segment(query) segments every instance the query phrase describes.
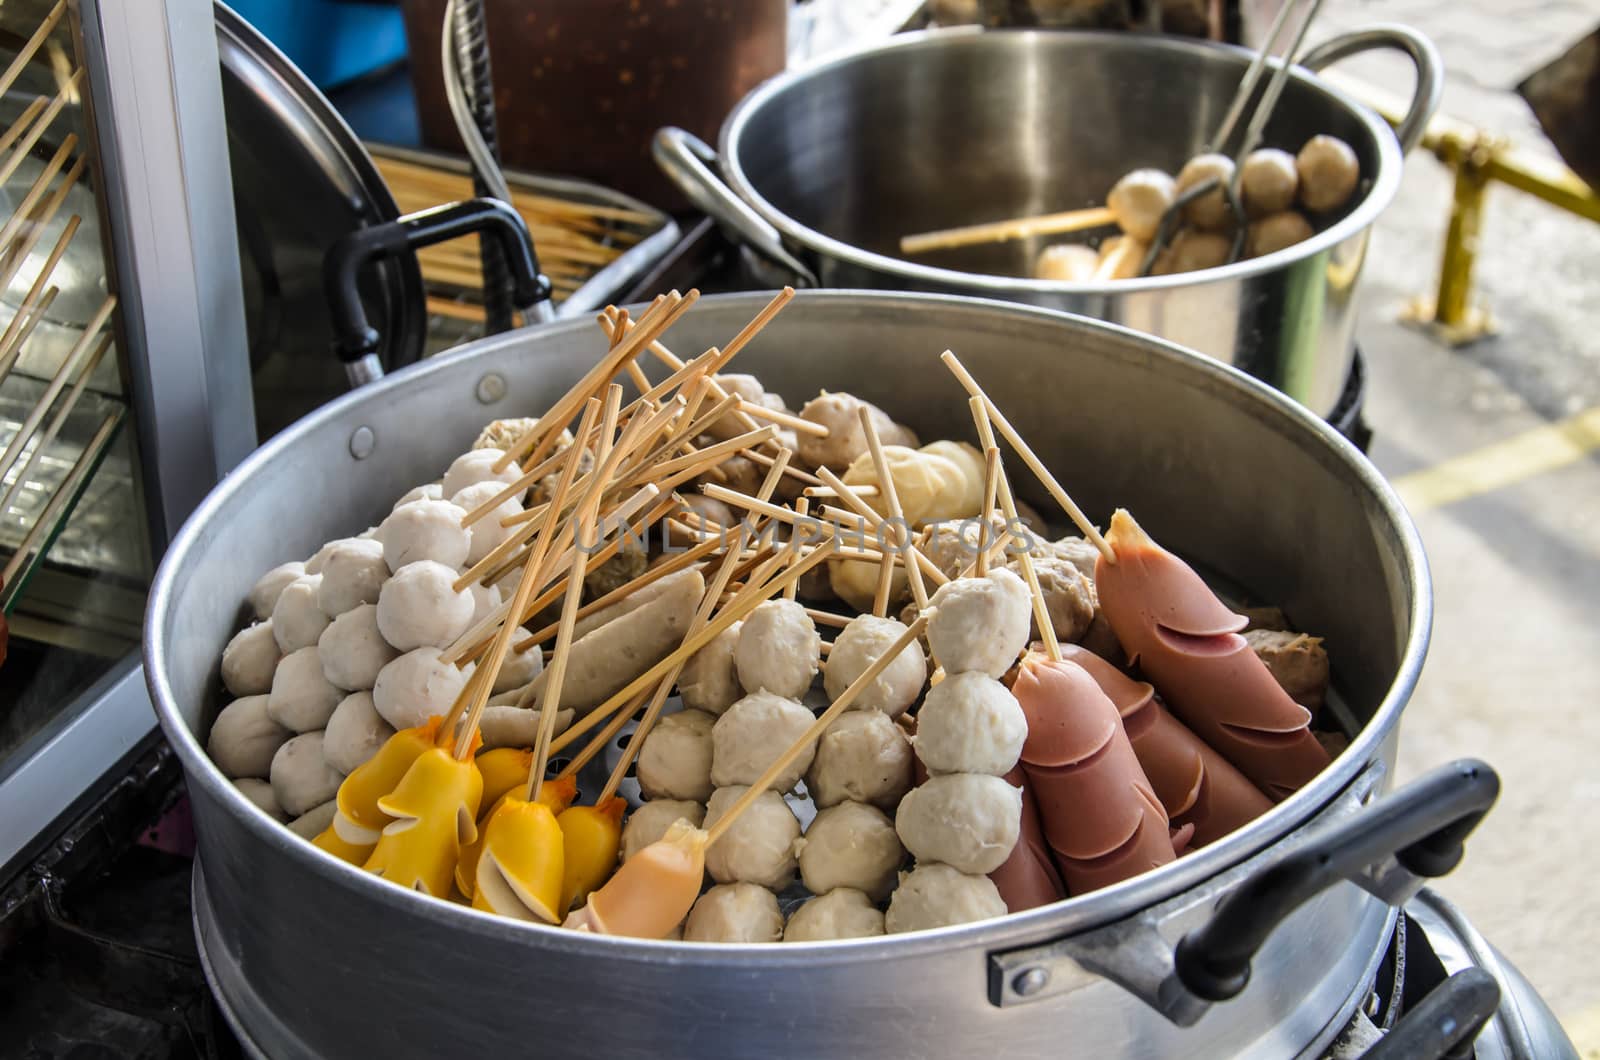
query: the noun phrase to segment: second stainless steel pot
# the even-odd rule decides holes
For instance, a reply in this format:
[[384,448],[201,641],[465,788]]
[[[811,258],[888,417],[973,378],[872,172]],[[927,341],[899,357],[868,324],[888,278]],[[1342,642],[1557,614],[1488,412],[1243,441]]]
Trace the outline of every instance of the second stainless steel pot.
[[[657,159],[693,199],[766,259],[823,286],[941,291],[1008,299],[1077,312],[1157,335],[1249,371],[1326,417],[1334,408],[1352,365],[1356,286],[1372,225],[1398,188],[1402,148],[1419,135],[1441,91],[1437,56],[1428,42],[1407,28],[1384,26],[1336,38],[1312,50],[1291,76],[1264,142],[1294,150],[1314,133],[1336,135],[1354,146],[1365,179],[1357,203],[1308,241],[1265,257],[1206,272],[1103,284],[1075,284],[1029,279],[1042,239],[969,247],[907,260],[897,250],[902,235],[957,225],[1099,204],[1123,173],[1148,165],[1174,172],[1211,136],[1251,56],[1244,50],[1187,40],[1122,33],[959,30],[912,34],[778,77],[749,94],[723,125],[719,155],[682,130],[664,129],[656,140]],[[1415,98],[1396,139],[1382,120],[1309,72],[1350,54],[1379,48],[1401,50],[1417,65]]]

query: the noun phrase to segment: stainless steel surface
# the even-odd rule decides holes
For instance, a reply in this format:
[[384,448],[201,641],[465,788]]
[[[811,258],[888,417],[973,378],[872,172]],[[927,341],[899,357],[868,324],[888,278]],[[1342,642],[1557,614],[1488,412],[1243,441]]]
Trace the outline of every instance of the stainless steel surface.
[[1486,1024],[1474,1047],[1477,1060],[1579,1060],[1578,1053],[1553,1013],[1517,969],[1508,962],[1472,927],[1453,904],[1431,889],[1424,889],[1405,909],[1425,930],[1428,940],[1449,974],[1467,967],[1479,967],[1492,974],[1501,987],[1501,1001],[1494,1017]]
[[[227,146],[237,212],[228,222],[230,232],[237,226],[248,336],[246,369],[252,375],[256,424],[264,438],[345,390],[344,370],[332,352],[333,332],[322,281],[322,258],[334,241],[353,230],[396,219],[400,210],[360,141],[327,100],[281,52],[228,7],[215,4],[215,46],[221,63]],[[364,270],[359,285],[368,316],[383,338],[380,356],[388,369],[420,358],[426,327],[424,288],[415,255],[391,256]]]
[[[411,484],[428,480],[493,417],[536,412],[573,384],[606,346],[589,322],[562,323],[482,341],[390,376],[317,412],[268,444],[220,485],[170,549],[154,589],[146,630],[147,673],[163,728],[184,762],[202,846],[203,890],[215,931],[204,938],[224,996],[268,1055],[443,1054],[539,1043],[547,1055],[824,1055],[969,1055],[1003,1045],[1015,1055],[1055,1054],[1068,1033],[1084,1055],[1293,1056],[1348,1004],[1387,910],[1358,887],[1340,884],[1301,908],[1269,941],[1246,993],[1189,1029],[1178,1029],[1108,977],[1086,975],[1077,991],[1008,1008],[991,1003],[990,957],[1103,929],[1201,887],[1247,861],[1271,862],[1275,844],[1323,813],[1376,762],[1392,763],[1399,719],[1425,655],[1431,607],[1426,568],[1414,530],[1388,485],[1350,445],[1300,407],[1216,363],[1127,331],[1019,306],[928,296],[806,291],[741,354],[740,366],[795,403],[822,387],[848,389],[882,405],[924,435],[967,434],[961,389],[934,364],[938,351],[952,346],[1092,513],[1128,504],[1152,533],[1328,638],[1342,701],[1362,724],[1349,750],[1312,784],[1239,832],[1156,873],[1071,901],[990,922],[879,940],[750,948],[598,938],[497,919],[402,891],[314,849],[258,812],[207,761],[200,740],[218,705],[217,657],[241,617],[241,600],[259,572],[374,520]],[[763,294],[705,298],[668,337],[683,350],[723,343],[767,300]],[[373,429],[377,446],[358,467],[348,449],[356,425]],[[485,407],[476,383],[491,370],[508,380],[503,400]]]
[[152,506],[153,538],[165,541],[215,481],[256,446],[234,217],[212,6],[202,0],[165,0],[132,6],[104,0],[83,0],[79,11],[86,49],[104,61],[89,63],[90,83],[124,328],[140,447],[147,457],[146,489],[160,501]]
[[[1203,352],[1248,371],[1324,415],[1333,411],[1353,358],[1355,291],[1372,223],[1396,192],[1402,155],[1383,120],[1302,69],[1293,69],[1265,141],[1296,148],[1314,133],[1331,133],[1352,143],[1366,178],[1359,202],[1310,240],[1271,255],[1202,273],[1093,284],[1028,279],[1043,238],[950,250],[909,260],[898,256],[899,237],[917,231],[1100,204],[1118,177],[1141,165],[1176,171],[1215,128],[1252,53],[1219,45],[1141,34],[960,30],[912,34],[781,76],[753,91],[727,119],[720,140],[720,168],[729,188],[829,287],[891,288],[985,295],[1069,310],[1129,326]],[[1416,112],[1430,113],[1438,92],[1437,60],[1424,42]],[[712,209],[721,194],[687,163],[691,152],[680,150],[673,170]],[[1376,30],[1362,46],[1412,48],[1414,41]],[[750,224],[713,209],[731,227]]]

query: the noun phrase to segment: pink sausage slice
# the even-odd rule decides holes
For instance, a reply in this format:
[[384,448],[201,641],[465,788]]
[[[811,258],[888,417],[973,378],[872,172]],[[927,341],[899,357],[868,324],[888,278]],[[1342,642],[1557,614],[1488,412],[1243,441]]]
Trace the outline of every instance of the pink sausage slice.
[[[1135,755],[1114,705],[1084,668],[1068,661],[1054,662],[1030,653],[1022,664],[1013,691],[1028,718],[1034,755],[1025,743],[1021,761],[1039,810],[1043,830],[1069,893],[1077,895],[1116,883],[1176,859],[1165,813]],[[1033,737],[1036,725],[1045,738],[1036,742]]]
[[1096,584],[1102,611],[1131,659],[1146,673],[1176,715],[1275,802],[1289,796],[1328,764],[1329,756],[1309,730],[1310,713],[1287,696],[1237,630],[1247,621],[1233,614],[1232,630],[1222,616],[1231,615],[1192,569],[1149,538],[1125,510],[1115,512],[1107,536],[1118,562],[1096,561]]
[[1219,839],[1266,812],[1272,803],[1239,771],[1167,710],[1148,683],[1136,681],[1096,654],[1076,645],[1061,645],[1062,657],[1083,667],[1117,707],[1134,752],[1175,828],[1193,825],[1189,848],[1198,848]]

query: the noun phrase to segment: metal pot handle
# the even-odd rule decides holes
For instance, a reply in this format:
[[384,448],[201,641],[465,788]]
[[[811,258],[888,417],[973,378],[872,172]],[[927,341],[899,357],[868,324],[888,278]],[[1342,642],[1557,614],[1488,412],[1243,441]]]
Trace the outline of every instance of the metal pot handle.
[[1174,950],[1175,973],[1187,991],[1210,1002],[1235,998],[1249,982],[1252,959],[1280,923],[1299,906],[1338,881],[1358,878],[1368,869],[1393,855],[1399,869],[1413,877],[1439,877],[1453,870],[1464,855],[1464,842],[1493,804],[1501,787],[1496,772],[1484,763],[1471,759],[1454,762],[1373,803],[1361,812],[1320,831],[1313,840],[1240,885],[1219,902],[1209,922],[1183,936]]
[[716,151],[695,135],[679,127],[667,126],[657,131],[652,144],[652,154],[658,166],[696,207],[736,234],[744,243],[794,274],[798,286],[817,287],[818,281],[813,271],[797,259],[784,247],[780,233],[719,178],[711,168],[719,160]]
[[359,229],[341,238],[329,248],[323,262],[323,281],[335,335],[334,350],[343,363],[352,388],[382,377],[384,369],[376,353],[381,336],[369,322],[358,288],[359,273],[367,263],[385,256],[413,253],[419,248],[478,232],[497,240],[512,274],[513,302],[523,311],[551,297],[550,280],[541,273],[531,234],[523,218],[509,205],[495,198],[478,198],[425,209],[391,221]]
[[1501,999],[1501,990],[1493,975],[1480,968],[1466,968],[1440,983],[1414,1008],[1405,1014],[1394,1028],[1363,1054],[1362,1060],[1451,1060],[1456,1057],[1472,1055],[1470,1051],[1462,1052],[1461,1046],[1470,1046],[1489,1019],[1495,1015]]
[[[1379,800],[1362,805],[1386,772],[1382,762],[1372,764],[1326,812],[1343,814],[1335,822],[1301,832],[1265,868],[1245,864],[1163,904],[1093,930],[989,956],[989,997],[994,1006],[1008,1008],[1075,991],[1097,977],[1113,981],[1178,1026],[1194,1026],[1215,1002],[1236,996],[1248,982],[1251,959],[1277,926],[1300,905],[1336,882],[1348,879],[1390,905],[1400,906],[1421,888],[1421,878],[1449,872],[1462,857],[1462,843],[1493,803],[1499,791],[1498,775],[1481,761],[1463,760],[1444,767]],[[1171,925],[1205,920],[1172,947]]]
[[1408,153],[1420,140],[1428,122],[1439,105],[1442,91],[1442,60],[1432,42],[1408,26],[1386,23],[1347,33],[1323,42],[1310,50],[1299,60],[1299,64],[1315,73],[1346,57],[1373,50],[1388,49],[1400,51],[1411,59],[1415,69],[1416,82],[1410,106],[1394,132],[1404,153]]

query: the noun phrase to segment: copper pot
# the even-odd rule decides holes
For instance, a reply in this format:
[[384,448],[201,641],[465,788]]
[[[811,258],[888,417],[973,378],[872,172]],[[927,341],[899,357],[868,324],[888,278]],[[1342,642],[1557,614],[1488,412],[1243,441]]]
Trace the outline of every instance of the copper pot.
[[[650,138],[661,125],[678,125],[712,137],[733,105],[753,87],[785,68],[787,0],[488,0],[486,8],[502,160],[511,167],[587,178],[668,208],[682,207],[685,201],[650,159]],[[446,0],[406,0],[404,7],[422,134],[428,146],[458,152],[461,146],[445,100],[440,63],[440,35]]]

